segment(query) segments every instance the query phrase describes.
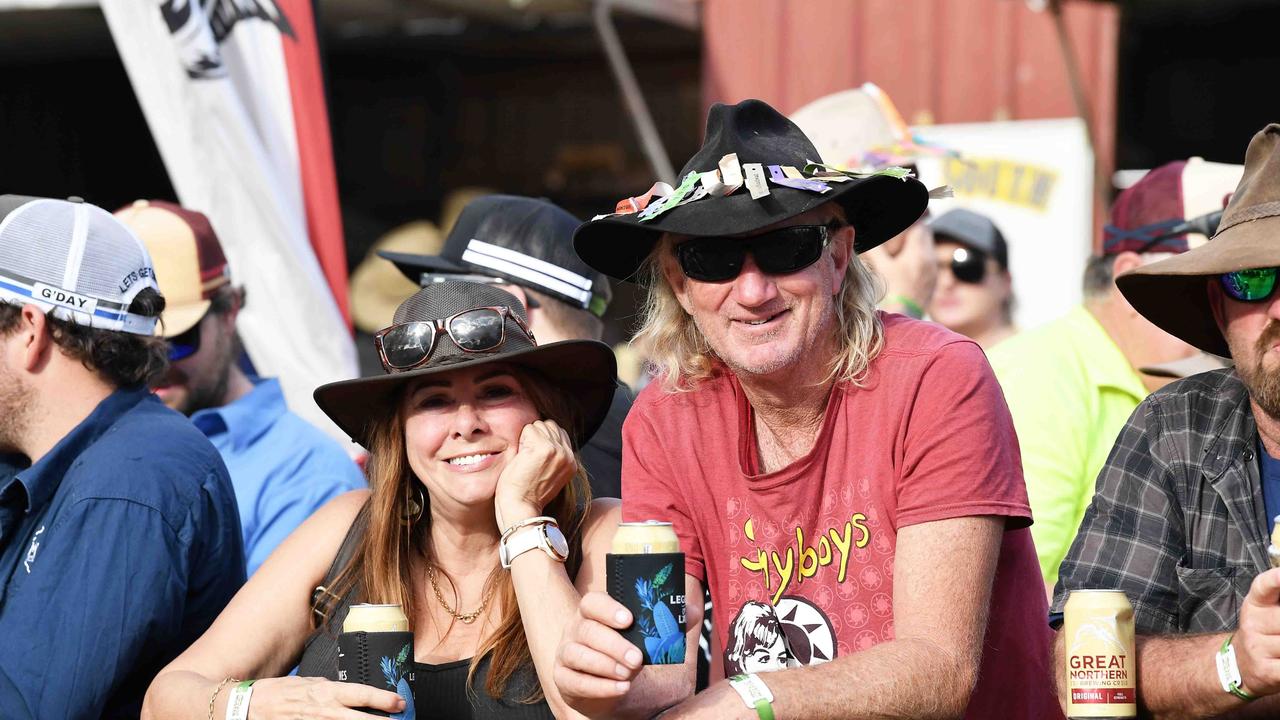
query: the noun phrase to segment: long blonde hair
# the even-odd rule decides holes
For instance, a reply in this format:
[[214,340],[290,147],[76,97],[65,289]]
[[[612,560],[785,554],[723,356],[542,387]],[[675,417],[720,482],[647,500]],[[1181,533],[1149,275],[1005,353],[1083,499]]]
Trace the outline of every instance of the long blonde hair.
[[[354,552],[314,611],[322,616],[325,627],[332,624],[340,604],[333,600],[351,595],[358,602],[400,604],[410,621],[410,630],[422,601],[416,594],[411,562],[415,553],[428,562],[432,561],[430,497],[423,491],[419,497],[423,505],[420,518],[406,522],[417,479],[409,465],[406,452],[404,412],[397,405],[375,420],[370,435],[369,483],[372,493],[367,503],[368,524]],[[470,663],[467,682],[470,687],[479,663],[487,656],[491,660],[484,691],[492,698],[505,698],[508,684],[517,671],[532,663],[510,574],[499,571],[488,581],[496,583],[494,598],[502,609],[495,631],[486,637]],[[591,491],[580,457],[576,474],[542,512],[556,518],[571,547],[565,568],[572,579],[582,563],[581,530]],[[536,371],[512,366],[512,371],[542,419],[552,419],[567,429],[580,426],[573,407]],[[535,682],[524,696],[508,699],[525,703],[539,702],[543,697],[540,685]]]
[[[672,240],[664,235],[651,252],[641,269],[641,281],[646,290],[640,313],[641,324],[631,342],[661,379],[664,389],[671,392],[692,390],[699,382],[714,375],[720,365],[720,360],[677,299],[663,272],[663,262],[672,262]],[[836,344],[838,351],[832,361],[827,380],[846,381],[860,386],[870,364],[883,348],[883,328],[875,307],[884,292],[880,280],[852,252],[834,305]],[[828,205],[839,219],[844,219],[837,205]]]

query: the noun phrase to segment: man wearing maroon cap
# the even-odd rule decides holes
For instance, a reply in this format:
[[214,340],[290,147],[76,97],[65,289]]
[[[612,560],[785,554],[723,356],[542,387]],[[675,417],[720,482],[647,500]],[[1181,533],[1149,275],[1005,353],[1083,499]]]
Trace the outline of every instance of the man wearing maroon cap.
[[1113,277],[1204,243],[1206,236],[1188,231],[1187,220],[1220,208],[1239,177],[1238,166],[1226,166],[1194,159],[1169,163],[1153,170],[1117,198],[1104,231],[1102,253],[1089,259],[1084,276],[1084,302],[1059,319],[993,346],[988,356],[1006,396],[1019,439],[1028,495],[1036,522],[1032,529],[1042,574],[1050,594],[1059,569],[1094,491],[1095,480],[1123,423],[1148,393],[1169,382],[1169,378],[1142,374],[1138,369],[1192,356],[1196,350],[1139,315],[1117,289]]
[[142,240],[152,255],[161,289],[169,301],[162,316],[160,331],[169,343],[170,371],[153,384],[153,390],[167,405],[189,416],[220,452],[230,473],[239,505],[248,575],[253,573],[279,542],[326,501],[344,492],[366,486],[363,474],[337,443],[287,409],[278,380],[249,377],[236,362],[243,350],[236,332],[236,318],[244,302],[244,290],[233,286],[227,263],[211,223],[205,215],[167,202],[139,200],[115,215]]

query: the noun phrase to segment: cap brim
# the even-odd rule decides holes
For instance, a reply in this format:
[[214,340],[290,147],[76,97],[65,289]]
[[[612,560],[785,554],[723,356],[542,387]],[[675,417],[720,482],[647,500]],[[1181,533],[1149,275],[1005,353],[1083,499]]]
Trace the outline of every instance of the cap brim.
[[1233,363],[1229,360],[1207,353],[1202,352],[1183,359],[1147,366],[1140,367],[1138,372],[1157,377],[1181,378],[1205,372],[1231,367]]
[[533,369],[546,377],[553,389],[577,408],[580,422],[577,428],[565,428],[578,448],[594,434],[608,414],[617,384],[616,360],[610,348],[602,343],[589,340],[570,340],[504,354],[484,355],[450,364],[326,384],[316,389],[313,396],[318,406],[356,442],[368,449],[368,437],[373,419],[384,413],[392,411],[406,385],[419,378],[483,364],[502,363]]
[[456,262],[444,258],[440,256],[384,251],[378,251],[379,256],[393,263],[402,274],[416,284],[420,284],[422,273],[443,273],[464,274],[472,271]]
[[195,303],[170,307],[166,307],[161,316],[161,322],[156,325],[156,334],[166,338],[172,338],[180,335],[191,329],[205,316],[211,305],[211,300],[202,300]]
[[928,205],[928,190],[915,178],[902,179],[886,176],[873,176],[840,183],[830,183],[832,190],[822,194],[780,186],[770,186],[770,195],[755,201],[744,187],[731,196],[712,196],[672,209],[651,221],[641,222],[636,214],[616,215],[585,223],[574,233],[574,248],[586,264],[616,279],[634,282],[638,271],[662,233],[708,236],[725,236],[745,234],[786,220],[830,202],[841,204],[855,229],[855,252],[861,253],[880,245],[909,227],[923,215]]

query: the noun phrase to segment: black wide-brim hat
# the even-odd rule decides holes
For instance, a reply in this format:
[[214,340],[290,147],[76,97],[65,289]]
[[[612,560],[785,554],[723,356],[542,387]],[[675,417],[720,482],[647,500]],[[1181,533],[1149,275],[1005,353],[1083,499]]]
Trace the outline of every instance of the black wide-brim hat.
[[[449,337],[439,337],[427,363],[409,370],[388,372],[384,375],[335,382],[318,387],[313,394],[317,405],[356,442],[369,449],[369,434],[375,420],[397,410],[397,404],[408,385],[420,378],[484,364],[504,364],[534,370],[549,382],[551,391],[560,395],[576,412],[565,428],[577,449],[596,432],[608,413],[616,387],[616,360],[609,346],[590,340],[572,340],[538,346],[511,318],[507,318],[504,343],[491,352],[463,352]],[[490,285],[448,280],[427,286],[404,301],[395,312],[393,324],[443,319],[463,311],[481,307],[504,306],[528,323],[522,304],[508,292]]]
[[[744,187],[730,195],[712,195],[665,212],[651,220],[641,221],[637,213],[606,216],[580,225],[574,236],[574,249],[587,264],[612,277],[631,282],[663,232],[702,236],[730,236],[750,233],[801,214],[831,201],[841,205],[855,230],[855,252],[860,253],[876,247],[905,230],[923,215],[928,203],[928,190],[916,178],[873,175],[830,184],[831,189],[823,194],[769,183],[769,194],[757,200]],[[803,168],[808,162],[824,162],[810,141],[794,123],[761,100],[746,100],[736,105],[715,104],[710,108],[703,147],[682,168],[678,180],[693,172],[716,171],[720,159],[735,152],[741,165],[755,163]]]

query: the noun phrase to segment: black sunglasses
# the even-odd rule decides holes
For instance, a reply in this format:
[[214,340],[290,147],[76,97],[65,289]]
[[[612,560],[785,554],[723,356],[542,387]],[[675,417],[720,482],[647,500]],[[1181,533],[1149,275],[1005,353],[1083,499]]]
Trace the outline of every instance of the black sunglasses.
[[979,284],[983,282],[986,276],[987,268],[987,257],[984,252],[966,247],[957,247],[953,251],[949,266],[952,275],[957,281],[969,284]]
[[796,272],[816,262],[829,241],[832,233],[843,225],[796,225],[748,237],[695,237],[676,246],[676,256],[683,272],[688,278],[705,282],[726,282],[739,276],[748,251],[762,272],[772,275],[782,275]]
[[512,318],[532,343],[536,341],[522,319],[504,305],[466,310],[442,319],[402,323],[379,331],[375,336],[375,343],[385,370],[408,370],[427,363],[441,335],[447,335],[460,350],[469,353],[480,353],[495,350],[505,343],[506,318]]

